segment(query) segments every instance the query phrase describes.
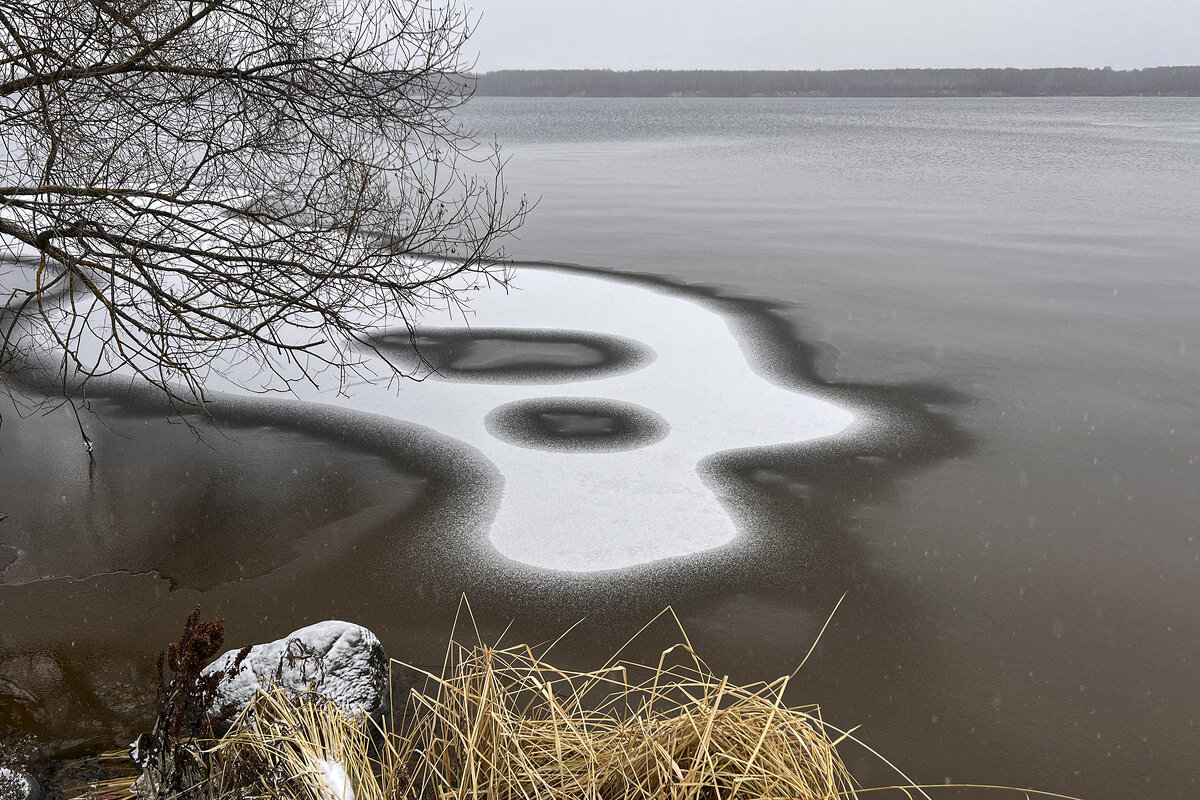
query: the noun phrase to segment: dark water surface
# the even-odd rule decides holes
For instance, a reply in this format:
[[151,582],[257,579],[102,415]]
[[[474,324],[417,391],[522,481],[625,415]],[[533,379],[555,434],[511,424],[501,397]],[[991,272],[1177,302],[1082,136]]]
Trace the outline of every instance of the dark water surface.
[[[785,382],[793,372],[828,381],[830,393],[886,410],[894,433],[867,440],[726,456],[704,466],[744,523],[739,547],[623,573],[565,577],[499,562],[481,540],[498,480],[478,454],[426,429],[374,432],[329,412],[268,403],[228,410],[223,431],[203,440],[144,406],[105,406],[104,424],[84,418],[98,444],[91,475],[70,414],[20,419],[5,408],[0,441],[0,630],[0,726],[36,730],[66,753],[111,746],[144,725],[154,656],[194,604],[229,618],[230,644],[271,639],[318,618],[347,617],[376,628],[395,657],[437,663],[460,591],[467,592],[486,630],[520,619],[510,637],[544,641],[586,614],[591,620],[556,651],[567,664],[592,667],[663,605],[673,603],[709,664],[741,681],[791,672],[844,592],[847,598],[796,683],[795,702],[821,702],[826,718],[865,739],[918,781],[1020,784],[1096,799],[1200,795],[1200,324],[1200,101],[1183,99],[676,100],[476,99],[463,116],[507,147],[509,186],[542,198],[513,255],[660,275],[789,304],[772,318],[744,307],[756,364]],[[590,370],[595,352],[560,345],[519,355],[493,344],[477,352],[446,350],[461,368],[537,369],[548,359],[568,358]],[[848,748],[848,761],[866,785],[893,781],[869,755]],[[538,425],[598,426],[608,417],[566,418],[541,408]]]
[[[837,352],[824,377],[892,385],[932,380],[967,397],[949,413],[974,442],[972,453],[911,471],[880,497],[831,480],[830,495],[809,500],[831,516],[851,567],[844,608],[807,671],[814,697],[840,724],[863,724],[862,735],[923,779],[1019,783],[1097,798],[1197,796],[1200,686],[1200,103],[1194,100],[1099,99],[983,100],[654,101],[566,99],[480,102],[476,124],[514,146],[509,178],[543,197],[517,254],[669,274],[797,304],[787,317]],[[791,594],[715,599],[697,621],[737,666],[778,670],[789,638],[805,639],[811,607]]]

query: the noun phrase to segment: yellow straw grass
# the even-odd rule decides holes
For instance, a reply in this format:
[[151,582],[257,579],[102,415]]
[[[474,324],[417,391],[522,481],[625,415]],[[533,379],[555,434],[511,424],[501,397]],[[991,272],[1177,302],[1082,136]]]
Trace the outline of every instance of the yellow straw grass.
[[235,720],[229,733],[201,752],[211,763],[212,797],[277,798],[296,800],[387,800],[398,797],[380,773],[369,726],[363,720],[345,715],[330,698],[315,693],[299,694],[275,687],[259,692],[254,701]]
[[[431,683],[424,692],[414,692],[397,736],[408,780],[403,797],[451,799],[485,797],[489,800],[631,800],[635,799],[696,800],[783,798],[823,800],[853,796],[853,784],[815,707],[788,707],[782,699],[789,679],[743,687],[713,676],[685,643],[667,650],[656,667],[620,662],[594,672],[571,672],[549,665],[524,644],[504,649],[453,646],[447,670],[440,676],[425,673]],[[672,655],[683,656],[684,663],[667,663]]]
[[[412,691],[393,719],[382,722],[347,716],[326,696],[271,687],[260,692],[224,737],[180,743],[197,763],[195,783],[176,798],[154,792],[151,774],[79,788],[68,796],[129,800],[510,800],[839,800],[881,791],[928,799],[925,789],[962,787],[902,785],[864,789],[857,787],[838,754],[837,745],[853,736],[823,723],[818,706],[788,706],[783,697],[794,674],[766,683],[739,685],[715,675],[694,652],[680,626],[683,642],[664,650],[654,665],[614,659],[597,671],[581,672],[557,668],[528,646],[465,646],[452,638],[440,675],[398,661],[392,664],[424,676],[426,686]],[[1075,799],[1053,793],[994,786],[975,786],[1033,796]]]

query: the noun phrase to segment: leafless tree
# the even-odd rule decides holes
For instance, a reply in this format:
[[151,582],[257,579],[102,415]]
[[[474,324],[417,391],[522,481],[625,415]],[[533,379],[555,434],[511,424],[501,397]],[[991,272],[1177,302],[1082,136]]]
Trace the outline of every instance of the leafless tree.
[[522,221],[527,204],[506,201],[497,149],[477,145],[451,115],[471,92],[461,52],[470,30],[464,11],[436,0],[0,0],[0,367],[12,374],[36,366],[67,394],[112,371],[135,372],[178,404],[203,406],[205,378],[235,357],[293,382],[331,367],[342,382],[364,364],[365,331],[384,320],[407,325],[419,307],[460,301],[462,291],[482,281],[506,280],[499,241]]

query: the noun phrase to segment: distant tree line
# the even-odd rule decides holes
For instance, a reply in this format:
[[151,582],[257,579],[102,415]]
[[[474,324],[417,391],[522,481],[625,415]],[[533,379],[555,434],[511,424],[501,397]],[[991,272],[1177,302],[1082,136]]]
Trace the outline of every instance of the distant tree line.
[[1123,70],[1106,68],[982,69],[914,69],[798,71],[639,70],[635,71],[589,70],[505,70],[479,74],[475,94],[484,96],[713,97],[881,97],[1078,96],[1200,96],[1200,65]]

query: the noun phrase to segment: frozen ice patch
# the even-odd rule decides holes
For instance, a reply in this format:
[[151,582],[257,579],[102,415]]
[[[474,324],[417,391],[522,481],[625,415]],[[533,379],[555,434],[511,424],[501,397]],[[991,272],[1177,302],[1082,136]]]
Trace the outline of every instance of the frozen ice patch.
[[[578,272],[520,268],[511,288],[481,289],[470,298],[469,313],[425,314],[414,339],[420,352],[422,330],[432,330],[430,351],[422,353],[435,371],[423,381],[362,381],[344,391],[294,384],[300,398],[421,424],[474,446],[497,466],[504,479],[503,494],[487,536],[502,556],[536,567],[567,572],[591,572],[632,567],[718,548],[736,537],[734,521],[697,472],[698,463],[721,451],[804,442],[842,432],[855,420],[849,409],[767,382],[751,368],[722,315],[679,294]],[[410,338],[385,329],[374,338],[392,359]],[[228,381],[208,386],[238,392],[235,366]],[[381,360],[377,373],[388,374]]]

